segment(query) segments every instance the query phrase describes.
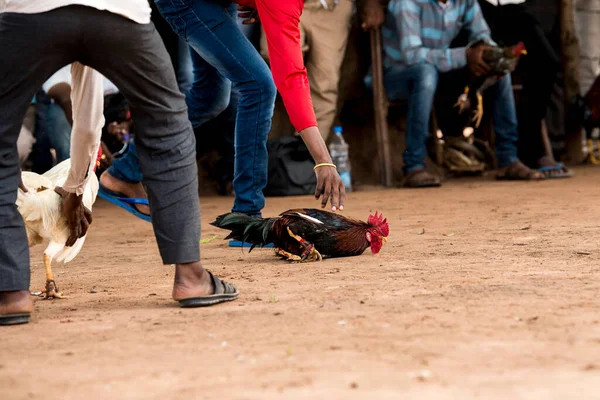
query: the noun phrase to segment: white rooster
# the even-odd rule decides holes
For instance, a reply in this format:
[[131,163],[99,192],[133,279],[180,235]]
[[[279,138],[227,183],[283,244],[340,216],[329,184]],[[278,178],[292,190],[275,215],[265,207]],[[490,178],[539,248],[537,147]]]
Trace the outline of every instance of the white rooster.
[[[72,247],[65,247],[70,231],[62,212],[62,197],[53,190],[57,186],[62,186],[66,180],[70,169],[70,159],[66,159],[42,175],[26,171],[22,172],[22,181],[28,192],[19,189],[16,205],[24,220],[29,244],[29,248],[40,243],[45,239],[50,241],[43,254],[43,259],[46,270],[46,277],[45,298],[65,298],[59,290],[54,280],[50,264],[54,261],[67,263],[74,259],[80,251],[85,241],[86,236],[79,238]],[[85,187],[82,201],[83,205],[91,211],[99,189],[99,184],[96,175],[92,173]]]

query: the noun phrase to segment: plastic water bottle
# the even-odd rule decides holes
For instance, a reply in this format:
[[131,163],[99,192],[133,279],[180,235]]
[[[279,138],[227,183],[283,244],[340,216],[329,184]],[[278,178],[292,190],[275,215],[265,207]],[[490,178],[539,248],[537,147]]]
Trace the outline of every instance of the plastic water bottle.
[[332,158],[333,163],[337,166],[337,170],[345,186],[347,192],[351,192],[352,190],[351,169],[349,157],[349,146],[345,141],[342,134],[342,126],[335,126],[333,129],[334,136],[331,141],[329,147],[330,154]]

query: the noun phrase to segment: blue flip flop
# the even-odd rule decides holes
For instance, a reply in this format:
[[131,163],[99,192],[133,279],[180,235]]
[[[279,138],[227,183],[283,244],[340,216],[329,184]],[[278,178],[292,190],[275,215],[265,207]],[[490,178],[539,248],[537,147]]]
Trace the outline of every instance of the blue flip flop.
[[[573,172],[567,169],[565,172],[565,167],[563,163],[558,163],[554,166],[541,167],[537,169],[538,172],[543,173],[547,180],[548,179],[560,179],[569,178],[573,176]],[[561,171],[564,173],[557,175],[546,174],[546,172],[553,172],[555,171]]]
[[151,222],[151,217],[138,211],[135,206],[136,204],[143,205],[149,205],[148,200],[139,198],[131,198],[127,197],[120,193],[115,192],[107,189],[102,185],[100,183],[99,187],[98,196],[107,201],[127,211],[137,217],[144,220],[144,221]]
[[[253,247],[251,243],[244,242],[236,240],[230,240],[228,245],[230,246],[228,247],[248,248]],[[273,243],[269,243],[261,247],[264,248],[271,248],[275,247]]]

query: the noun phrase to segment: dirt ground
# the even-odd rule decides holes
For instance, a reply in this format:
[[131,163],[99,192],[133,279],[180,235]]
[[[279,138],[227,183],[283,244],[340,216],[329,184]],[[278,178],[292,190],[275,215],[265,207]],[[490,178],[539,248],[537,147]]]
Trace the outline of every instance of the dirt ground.
[[[219,239],[201,246],[204,265],[238,285],[241,295],[238,301],[210,308],[182,310],[170,298],[174,268],[161,265],[150,225],[99,199],[94,210],[94,223],[82,252],[71,264],[55,266],[57,283],[69,299],[49,301],[37,299],[31,324],[0,330],[0,386],[3,399],[326,399],[441,399],[600,399],[600,312],[599,301],[600,169],[583,168],[570,180],[535,183],[502,183],[480,178],[448,181],[442,189],[365,191],[349,195],[346,214],[365,220],[370,212],[381,210],[390,222],[391,234],[381,253],[294,266],[273,257],[272,250],[258,250],[246,255]],[[230,198],[203,198],[203,238],[224,234],[207,223],[230,207]],[[318,205],[310,198],[268,199],[267,216],[291,208]],[[32,250],[32,290],[40,290],[44,283],[41,245]]]

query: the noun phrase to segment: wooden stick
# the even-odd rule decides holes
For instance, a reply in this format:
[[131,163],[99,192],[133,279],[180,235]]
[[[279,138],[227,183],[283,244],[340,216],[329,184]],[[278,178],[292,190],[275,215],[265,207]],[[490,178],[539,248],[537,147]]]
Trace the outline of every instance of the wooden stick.
[[393,183],[393,175],[391,158],[389,140],[389,135],[387,121],[388,107],[389,105],[383,83],[383,76],[382,53],[381,35],[379,30],[372,30],[370,34],[371,44],[371,55],[373,83],[373,92],[374,96],[373,100],[376,136],[382,184],[387,187],[391,187]]

